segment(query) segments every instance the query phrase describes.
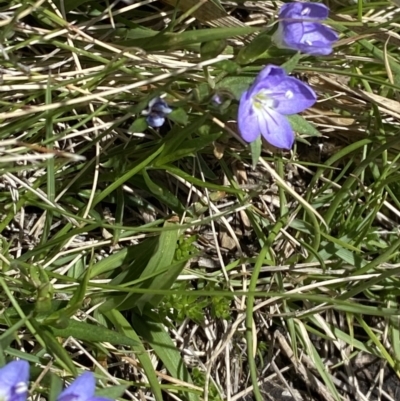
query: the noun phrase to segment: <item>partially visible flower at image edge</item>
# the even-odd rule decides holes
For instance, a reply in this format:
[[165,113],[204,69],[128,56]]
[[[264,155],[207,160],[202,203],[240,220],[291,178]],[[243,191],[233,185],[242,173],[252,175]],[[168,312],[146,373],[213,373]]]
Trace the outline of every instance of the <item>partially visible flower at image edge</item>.
[[10,362],[6,365],[0,369],[0,401],[26,401],[28,393],[29,370],[30,368],[28,362],[20,360]]
[[164,124],[166,115],[172,112],[172,110],[163,99],[158,97],[154,98],[149,102],[147,110],[143,110],[142,114],[147,116],[146,120],[149,126],[156,128],[160,127]]
[[242,94],[239,105],[238,114],[238,126],[241,137],[247,142],[253,142],[261,135],[270,144],[278,148],[285,149],[291,149],[294,143],[295,135],[291,126],[285,115],[290,115],[299,113],[312,106],[316,101],[317,97],[315,93],[308,85],[297,79],[287,75],[284,69],[280,67],[272,65],[267,65],[259,74],[250,88]]
[[322,21],[328,18],[329,12],[329,8],[323,4],[317,3],[309,3],[291,2],[283,5],[280,9],[278,17],[280,19],[278,27],[272,38],[278,48],[283,48],[290,49],[313,55],[327,55],[333,52],[332,46],[338,39],[338,34],[331,28],[320,23]]
[[96,383],[94,376],[92,372],[85,372],[74,380],[69,387],[68,387],[57,397],[57,401],[112,401],[106,398],[95,396]]

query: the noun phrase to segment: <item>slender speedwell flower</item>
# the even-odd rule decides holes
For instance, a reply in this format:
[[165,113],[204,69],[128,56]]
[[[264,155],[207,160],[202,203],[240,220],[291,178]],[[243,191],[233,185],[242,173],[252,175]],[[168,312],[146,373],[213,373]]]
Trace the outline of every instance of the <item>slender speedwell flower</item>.
[[172,112],[172,110],[163,99],[159,98],[154,98],[149,102],[148,109],[143,111],[142,114],[147,116],[146,120],[149,126],[157,128],[162,126],[164,124],[166,115]]
[[250,88],[242,94],[240,101],[238,113],[238,125],[240,133],[243,139],[248,142],[252,142],[262,135],[266,141],[277,148],[288,149],[292,147],[295,136],[290,124],[285,115],[296,114],[312,106],[316,101],[316,94],[308,85],[297,79],[287,75],[284,69],[280,67],[272,65],[267,65],[259,74]]
[[29,363],[22,360],[14,361],[9,363],[0,369],[0,401],[26,401],[28,393],[29,369]]
[[109,399],[95,396],[95,380],[94,376],[92,372],[85,372],[73,381],[70,386],[63,391],[57,398],[57,401],[110,401]]
[[277,30],[273,36],[273,40],[278,48],[286,48],[312,55],[329,55],[332,51],[332,46],[338,39],[338,34],[329,27],[320,23],[327,18],[329,14],[329,8],[322,4],[318,3],[307,3],[293,2],[284,4],[281,8],[279,14],[280,21]]

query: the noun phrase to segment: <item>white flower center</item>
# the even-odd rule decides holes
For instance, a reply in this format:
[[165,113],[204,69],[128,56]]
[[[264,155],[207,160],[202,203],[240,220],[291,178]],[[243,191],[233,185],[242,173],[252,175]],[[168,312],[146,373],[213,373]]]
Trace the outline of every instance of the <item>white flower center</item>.
[[294,94],[291,90],[287,90],[285,94],[285,97],[288,99],[292,99],[294,95]]
[[313,42],[309,40],[306,40],[305,43],[310,46],[314,45],[313,44]]
[[272,109],[276,108],[278,104],[277,100],[274,99],[270,97],[268,92],[264,90],[259,92],[252,98],[253,107],[259,110],[269,108],[267,109]]
[[25,394],[23,393],[27,392],[28,388],[25,382],[20,382],[15,385],[15,393],[18,394]]
[[301,15],[304,16],[305,16],[309,15],[310,11],[311,11],[309,7],[304,8],[301,12]]

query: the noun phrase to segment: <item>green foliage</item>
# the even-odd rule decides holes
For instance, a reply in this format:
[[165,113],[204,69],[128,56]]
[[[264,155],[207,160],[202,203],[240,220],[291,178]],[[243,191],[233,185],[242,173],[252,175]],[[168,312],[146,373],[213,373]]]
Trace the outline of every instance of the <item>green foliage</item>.
[[271,38],[270,33],[265,32],[256,36],[251,42],[251,43],[241,49],[238,54],[236,60],[240,64],[250,64],[260,58],[264,56],[264,57],[268,55],[268,49],[271,44]]
[[[200,387],[204,387],[205,383],[205,374],[198,368],[194,368],[193,371],[193,377],[194,383]],[[223,398],[222,398],[217,389],[214,383],[210,383],[212,384],[208,387],[209,395],[210,400],[217,401],[222,401]]]
[[[204,314],[205,308],[209,305],[209,301],[205,299],[200,299],[195,293],[192,295],[187,294],[183,295],[179,295],[180,292],[186,290],[187,286],[185,283],[179,286],[176,290],[176,295],[174,295],[167,297],[163,304],[162,308],[163,314],[168,314],[172,318],[179,323],[182,323],[184,319],[188,318],[199,324],[203,323],[204,319]],[[172,310],[172,314],[168,312]]]
[[[29,360],[36,383],[31,398],[43,396],[55,401],[62,386],[60,377],[73,376],[92,368],[101,379],[100,396],[125,399],[127,385],[136,398],[198,400],[204,397],[204,386],[209,382],[208,399],[218,401],[226,397],[225,380],[226,354],[235,362],[234,374],[240,376],[238,392],[259,380],[262,368],[270,366],[269,334],[281,350],[293,353],[274,360],[280,369],[303,355],[314,365],[310,372],[330,399],[353,399],[336,380],[361,352],[376,356],[381,364],[400,370],[399,294],[400,132],[399,115],[400,71],[398,18],[390,2],[373,3],[331,4],[330,23],[342,36],[333,56],[315,57],[271,47],[271,30],[275,29],[276,4],[257,1],[248,8],[242,0],[228,6],[215,0],[202,3],[192,0],[168,1],[119,5],[91,0],[22,2],[1,0],[2,72],[0,110],[0,243],[1,247],[0,306],[0,366],[15,357]],[[292,152],[271,152],[260,139],[248,146],[238,140],[237,115],[238,101],[260,70],[268,63],[283,66],[288,73],[301,74],[318,94],[318,103],[304,114],[287,117],[296,133],[296,146]],[[143,113],[150,99],[164,94],[172,111],[161,128],[149,128]],[[282,372],[288,383],[305,385],[297,365]],[[108,370],[120,384],[112,387],[104,373]],[[327,365],[325,357],[338,362],[335,366]],[[240,17],[246,6],[249,19]],[[202,367],[194,369],[189,357]],[[212,369],[208,378],[202,366]],[[223,104],[214,103],[216,93]],[[214,352],[222,352],[211,362]]]
[[[231,320],[230,304],[230,300],[224,297],[212,295],[206,298],[199,296],[193,290],[193,295],[184,291],[188,288],[186,282],[175,288],[176,294],[167,297],[162,307],[163,314],[170,316],[175,321],[179,323],[188,318],[199,324],[203,323],[205,314],[208,310],[210,313],[212,318],[219,319]],[[219,290],[218,286],[213,283],[207,283],[202,289],[212,294],[214,291]]]

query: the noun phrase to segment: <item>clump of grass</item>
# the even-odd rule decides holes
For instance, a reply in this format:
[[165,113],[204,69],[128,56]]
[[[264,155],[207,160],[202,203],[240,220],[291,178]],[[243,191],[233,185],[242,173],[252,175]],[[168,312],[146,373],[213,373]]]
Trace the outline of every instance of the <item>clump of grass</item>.
[[[331,3],[331,25],[342,34],[333,56],[316,58],[260,46],[259,34],[269,38],[278,4],[274,3],[164,1],[116,2],[38,0],[0,2],[1,48],[0,116],[1,210],[1,363],[15,356],[32,362],[36,384],[33,394],[53,392],[59,377],[70,377],[91,368],[106,388],[101,393],[108,397],[198,400],[236,400],[253,392],[258,400],[264,386],[277,396],[287,388],[295,399],[374,399],[397,388],[400,356],[398,315],[399,261],[399,99],[400,81],[398,9],[388,2],[347,4]],[[284,65],[309,83],[320,97],[317,105],[292,122],[299,135],[293,152],[273,152],[265,146],[255,165],[254,154],[236,132],[237,98],[267,63]],[[160,129],[148,127],[142,111],[159,95],[174,109]],[[221,106],[212,102],[215,93],[222,98]],[[368,372],[374,376],[368,383],[364,377]],[[380,377],[393,374],[385,383]]]

